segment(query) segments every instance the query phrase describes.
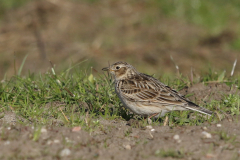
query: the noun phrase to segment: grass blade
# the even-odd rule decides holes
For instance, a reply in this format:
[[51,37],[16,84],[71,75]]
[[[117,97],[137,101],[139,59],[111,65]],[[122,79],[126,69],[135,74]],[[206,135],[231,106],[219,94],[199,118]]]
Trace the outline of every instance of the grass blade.
[[18,76],[20,76],[22,71],[22,69],[25,63],[27,56],[28,58],[28,53],[24,58],[20,67],[18,71]]
[[231,72],[231,76],[233,76],[236,65],[237,61],[237,58],[234,62],[233,67]]

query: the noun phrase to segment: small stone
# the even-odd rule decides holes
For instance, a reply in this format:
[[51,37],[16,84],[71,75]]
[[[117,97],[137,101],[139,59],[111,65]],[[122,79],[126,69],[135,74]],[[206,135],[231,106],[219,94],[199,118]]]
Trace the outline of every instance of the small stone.
[[147,129],[152,129],[154,128],[150,125],[146,126]]
[[175,135],[172,137],[176,140],[179,140],[180,138],[180,136],[179,135]]
[[180,143],[181,142],[180,137],[179,135],[174,135],[173,137],[174,141],[175,139],[177,143]]
[[9,145],[10,143],[10,141],[7,141],[3,144],[5,145]]
[[47,142],[47,145],[51,145],[52,143],[51,139],[50,141],[49,139]]
[[221,127],[222,125],[221,124],[217,124],[217,127]]
[[60,141],[56,139],[57,140],[52,141],[55,143],[60,143]]
[[67,148],[63,149],[60,153],[60,156],[63,157],[69,156],[71,153],[71,151]]
[[211,134],[205,131],[202,132],[204,138],[212,138]]
[[124,148],[128,150],[131,150],[131,147],[128,143],[127,145],[123,145]]
[[72,143],[72,141],[67,137],[65,137],[66,142],[68,143]]
[[72,128],[72,132],[76,132],[81,131],[81,127],[79,125],[78,127],[74,127]]
[[11,127],[7,127],[8,130],[11,130]]
[[154,132],[155,130],[156,129],[151,129],[151,132]]
[[206,130],[207,130],[207,127],[204,126],[203,129]]
[[207,158],[212,158],[216,157],[216,155],[209,153],[207,154],[206,155]]
[[46,128],[41,128],[41,133],[47,133],[47,132]]

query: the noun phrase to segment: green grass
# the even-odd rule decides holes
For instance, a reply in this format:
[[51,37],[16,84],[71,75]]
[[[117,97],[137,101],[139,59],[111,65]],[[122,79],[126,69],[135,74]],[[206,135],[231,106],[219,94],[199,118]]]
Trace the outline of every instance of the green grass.
[[183,157],[187,154],[182,151],[176,151],[172,149],[166,150],[162,149],[160,150],[155,151],[155,155],[157,156],[166,157],[170,157],[178,159],[178,158],[182,159],[180,158],[185,158]]
[[[81,65],[79,65],[57,74],[54,72],[41,73],[37,74],[31,73],[27,76],[21,76],[17,75],[8,80],[5,80],[0,83],[0,111],[2,112],[12,110],[25,119],[27,120],[22,123],[32,123],[40,125],[51,125],[56,123],[61,125],[72,126],[81,126],[91,132],[96,127],[100,127],[98,119],[101,117],[108,120],[123,120],[127,121],[134,118],[140,122],[134,126],[137,127],[143,127],[147,125],[146,121],[141,117],[130,114],[128,110],[123,107],[119,99],[115,93],[111,77],[102,72],[94,76],[91,72],[81,69]],[[176,111],[168,113],[170,126],[185,125],[200,125],[205,122],[215,122],[220,121],[216,115],[209,118],[202,114],[195,112],[187,111]],[[226,95],[222,101],[212,101],[211,103],[207,103],[204,107],[222,114],[217,108],[228,114],[235,115],[239,115],[239,96],[234,94],[231,95]],[[188,78],[180,75],[180,77],[171,78],[163,76],[160,80],[164,83],[178,90],[191,84]],[[219,75],[209,73],[209,75],[202,76],[201,82],[215,81],[218,80],[219,76],[222,76],[220,71]],[[239,85],[239,78],[230,78],[227,85]],[[153,121],[153,125],[163,125],[164,117]],[[189,112],[192,116],[193,118],[189,118]],[[129,135],[130,132],[126,132],[126,136]],[[228,78],[223,77],[223,80],[227,80]],[[37,140],[37,136],[33,139]]]
[[226,142],[227,141],[233,143],[231,142],[235,142],[236,136],[234,135],[230,135],[224,131],[220,131],[219,134],[220,140],[224,140]]

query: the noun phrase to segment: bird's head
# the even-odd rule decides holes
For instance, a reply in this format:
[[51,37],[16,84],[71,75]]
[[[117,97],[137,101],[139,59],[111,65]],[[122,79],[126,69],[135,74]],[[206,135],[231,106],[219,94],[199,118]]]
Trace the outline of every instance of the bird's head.
[[104,71],[108,71],[112,74],[113,74],[116,80],[119,80],[128,78],[132,76],[137,73],[136,69],[132,66],[129,64],[125,62],[117,62],[113,64],[108,67],[103,68],[102,70]]

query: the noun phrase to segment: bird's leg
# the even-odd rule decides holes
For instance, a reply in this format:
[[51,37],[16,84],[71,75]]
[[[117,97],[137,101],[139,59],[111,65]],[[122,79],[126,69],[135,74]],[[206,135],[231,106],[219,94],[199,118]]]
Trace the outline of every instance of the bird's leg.
[[158,114],[160,113],[155,113],[153,114],[147,118],[148,124],[151,124],[152,122],[151,118],[157,115]]
[[150,119],[160,113],[156,113],[152,114],[152,115],[148,117]]
[[[156,116],[156,115],[160,113],[155,113],[153,114],[147,118],[148,124],[151,124],[152,122],[151,118]],[[164,125],[165,127],[168,123],[168,117],[167,115],[164,121]],[[163,115],[165,115],[165,113],[161,113],[161,117]]]

